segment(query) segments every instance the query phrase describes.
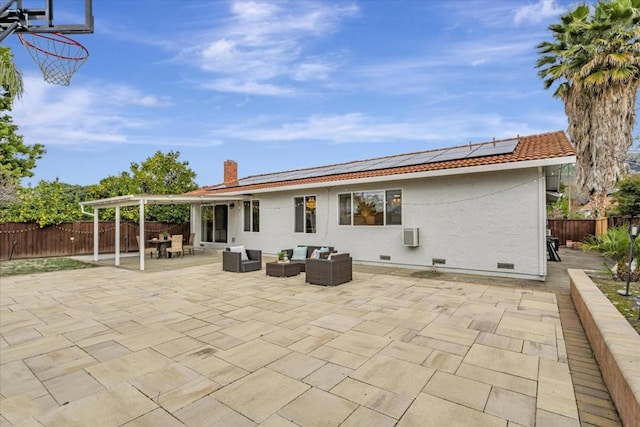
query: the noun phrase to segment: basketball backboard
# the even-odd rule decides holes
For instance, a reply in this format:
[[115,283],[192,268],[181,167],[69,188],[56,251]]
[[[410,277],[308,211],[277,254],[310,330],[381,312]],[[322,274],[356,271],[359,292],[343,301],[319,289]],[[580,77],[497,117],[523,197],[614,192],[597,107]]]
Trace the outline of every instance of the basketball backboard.
[[0,42],[13,33],[48,33],[71,34],[81,34],[94,33],[94,20],[92,12],[92,0],[0,0]]

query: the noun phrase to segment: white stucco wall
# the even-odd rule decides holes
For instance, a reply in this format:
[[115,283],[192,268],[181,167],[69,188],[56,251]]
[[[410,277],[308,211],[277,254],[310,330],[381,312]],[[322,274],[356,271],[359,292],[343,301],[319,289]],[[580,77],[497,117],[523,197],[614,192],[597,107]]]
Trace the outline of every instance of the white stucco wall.
[[[243,232],[242,203],[229,212],[229,235],[236,238],[235,244],[243,244],[249,248],[261,248],[265,254],[275,254],[280,250],[301,244],[334,246],[339,251],[349,252],[356,262],[426,268],[432,267],[432,258],[445,259],[447,264],[435,266],[440,270],[543,279],[546,273],[544,172],[542,168],[522,169],[397,181],[302,190],[255,194],[254,198],[260,201],[260,232]],[[372,190],[386,190],[402,188],[402,226],[338,226],[338,193]],[[293,197],[317,195],[317,234],[294,233]],[[418,227],[420,231],[420,246],[415,248],[402,246],[402,230],[407,227]],[[497,268],[498,263],[514,264],[514,270]],[[380,260],[381,255],[390,257],[390,260]]]

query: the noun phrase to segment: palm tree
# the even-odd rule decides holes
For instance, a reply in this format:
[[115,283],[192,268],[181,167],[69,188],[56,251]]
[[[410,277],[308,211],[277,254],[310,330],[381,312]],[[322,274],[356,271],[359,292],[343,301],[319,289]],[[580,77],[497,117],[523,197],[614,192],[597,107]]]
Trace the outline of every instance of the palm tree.
[[24,91],[22,75],[16,66],[13,60],[13,55],[8,47],[0,46],[0,84],[11,98],[12,99],[19,99],[22,95]]
[[620,177],[626,173],[625,159],[627,151],[632,146],[637,94],[640,83],[640,0],[612,0],[599,2],[593,9],[583,3],[561,17],[561,23],[548,26],[555,40],[542,42],[537,47],[540,56],[536,65],[546,90],[558,82],[554,95],[563,100],[568,121],[568,133],[578,152],[577,169],[577,184],[591,199],[595,217],[600,217],[604,210],[604,199],[608,191]]

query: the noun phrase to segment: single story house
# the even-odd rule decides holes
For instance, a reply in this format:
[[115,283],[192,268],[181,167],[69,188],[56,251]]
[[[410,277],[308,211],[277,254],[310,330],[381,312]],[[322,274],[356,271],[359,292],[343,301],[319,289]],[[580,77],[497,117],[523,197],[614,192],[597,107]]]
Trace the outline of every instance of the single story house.
[[349,252],[356,263],[406,267],[544,280],[547,273],[546,228],[546,198],[559,192],[560,170],[563,165],[575,163],[575,149],[563,131],[546,133],[364,160],[239,178],[237,162],[229,160],[224,163],[224,182],[185,194],[192,207],[192,232],[196,232],[196,246],[220,247],[240,245],[272,254],[297,245],[332,246],[343,252]]
[[[221,249],[234,244],[276,255],[280,250],[300,245],[331,246],[342,252],[349,252],[355,262],[360,263],[545,280],[547,272],[547,236],[546,203],[558,197],[562,165],[575,163],[577,153],[563,131],[546,133],[330,165],[238,178],[238,163],[231,160],[224,162],[224,182],[181,195],[129,195],[80,203],[93,208],[94,224],[94,259],[98,261],[98,210],[104,208],[116,208],[115,265],[120,262],[119,207],[139,206],[141,219],[147,204],[191,204],[191,232],[195,234],[195,246]],[[144,241],[144,220],[140,225],[140,241]],[[140,251],[140,269],[144,270],[144,251]]]

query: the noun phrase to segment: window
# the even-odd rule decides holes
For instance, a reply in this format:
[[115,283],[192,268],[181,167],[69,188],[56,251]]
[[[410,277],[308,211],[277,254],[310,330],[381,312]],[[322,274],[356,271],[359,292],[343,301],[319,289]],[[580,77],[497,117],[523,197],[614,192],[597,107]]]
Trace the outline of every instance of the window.
[[386,225],[402,225],[402,190],[386,190]]
[[402,190],[396,189],[394,190],[357,192],[338,195],[339,211],[339,225],[346,225],[363,226],[374,225],[380,226],[387,225],[402,225]]
[[206,242],[213,242],[214,217],[214,213],[213,206],[209,205],[205,205],[201,207],[201,241]]
[[353,225],[384,225],[384,192],[380,191],[381,192],[365,192],[353,193],[353,206],[354,210],[353,215]]
[[294,232],[315,233],[316,231],[316,196],[306,196],[304,197],[298,197],[294,198],[294,207],[295,219]]
[[243,204],[244,227],[244,231],[260,232],[259,204],[259,200],[253,200],[251,201],[244,201]]
[[351,198],[351,194],[339,194],[339,225],[352,225],[351,218],[352,209]]

